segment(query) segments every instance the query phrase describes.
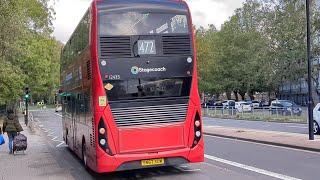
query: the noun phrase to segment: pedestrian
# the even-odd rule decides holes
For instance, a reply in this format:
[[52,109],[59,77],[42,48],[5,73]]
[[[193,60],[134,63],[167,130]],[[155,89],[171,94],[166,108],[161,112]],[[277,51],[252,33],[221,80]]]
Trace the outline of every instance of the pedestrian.
[[12,154],[13,152],[13,142],[14,138],[18,132],[19,133],[24,130],[23,129],[20,123],[19,124],[18,116],[15,115],[13,110],[12,109],[8,109],[7,112],[7,114],[3,123],[3,133],[7,132],[8,137],[9,141],[9,154]]

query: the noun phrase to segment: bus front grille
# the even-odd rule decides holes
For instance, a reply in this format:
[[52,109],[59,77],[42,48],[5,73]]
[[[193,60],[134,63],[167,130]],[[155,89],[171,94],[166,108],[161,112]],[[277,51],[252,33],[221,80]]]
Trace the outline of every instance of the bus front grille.
[[124,37],[100,37],[100,53],[102,58],[115,57],[131,57],[131,50],[130,37],[122,36]]
[[189,35],[184,35],[174,36],[170,35],[172,36],[162,36],[163,50],[163,54],[166,55],[191,55],[191,39]]
[[123,126],[147,125],[154,124],[170,123],[177,122],[181,122],[185,121],[188,105],[189,104],[174,104],[170,105],[148,106],[139,107],[121,108],[116,108],[112,109],[112,113],[115,121],[118,127]]

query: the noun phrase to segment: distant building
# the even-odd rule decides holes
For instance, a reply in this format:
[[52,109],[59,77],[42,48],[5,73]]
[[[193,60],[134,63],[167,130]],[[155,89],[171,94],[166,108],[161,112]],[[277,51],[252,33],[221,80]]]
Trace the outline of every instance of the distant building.
[[[308,95],[308,84],[306,80],[302,78],[296,82],[287,82],[282,84],[279,88],[279,99],[290,100],[300,105],[307,105]],[[319,66],[320,64],[320,58],[316,58],[315,60],[314,58],[312,65],[315,66]],[[320,86],[317,87],[318,96],[320,97]],[[320,85],[320,71],[318,71],[318,79]],[[314,82],[314,86],[316,85]]]

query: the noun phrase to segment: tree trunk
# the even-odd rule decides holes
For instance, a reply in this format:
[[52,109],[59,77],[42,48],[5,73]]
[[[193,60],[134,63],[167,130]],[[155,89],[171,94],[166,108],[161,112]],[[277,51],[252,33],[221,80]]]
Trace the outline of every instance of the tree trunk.
[[226,91],[226,95],[228,100],[232,99],[231,98],[231,92],[230,91]]
[[220,93],[216,93],[215,95],[215,99],[218,100],[220,96]]
[[239,100],[238,93],[237,91],[233,91],[233,92],[235,96],[235,101],[238,101]]
[[205,102],[205,94],[206,93],[202,92],[202,98],[201,96],[202,102]]
[[243,101],[245,100],[245,96],[246,92],[242,91],[237,92],[239,93]]
[[253,102],[254,98],[254,94],[253,96],[254,91],[250,91],[248,94],[250,98],[250,100],[252,100]]

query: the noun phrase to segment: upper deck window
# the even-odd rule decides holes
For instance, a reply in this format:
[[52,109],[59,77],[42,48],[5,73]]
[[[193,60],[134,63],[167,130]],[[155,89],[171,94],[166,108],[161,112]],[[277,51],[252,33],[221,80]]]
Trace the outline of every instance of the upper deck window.
[[124,35],[152,35],[168,33],[169,34],[191,34],[190,29],[191,25],[190,21],[188,8],[184,2],[151,0],[138,0],[130,1],[112,0],[97,2],[98,14],[99,35],[115,36]]
[[114,13],[100,14],[99,21],[99,35],[137,35],[160,34],[169,33],[169,34],[173,33],[186,34],[190,32],[190,31],[187,15],[172,14],[160,13],[137,12],[131,11],[132,12]]

